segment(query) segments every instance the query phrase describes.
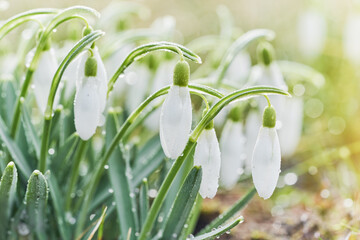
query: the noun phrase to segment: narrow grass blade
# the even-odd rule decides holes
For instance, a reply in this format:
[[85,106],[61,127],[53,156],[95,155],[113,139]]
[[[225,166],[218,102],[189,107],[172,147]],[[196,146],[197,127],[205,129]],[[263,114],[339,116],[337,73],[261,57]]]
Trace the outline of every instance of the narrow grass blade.
[[199,232],[199,234],[202,234],[206,232],[211,231],[211,229],[219,227],[222,224],[231,218],[234,217],[235,214],[247,205],[250,200],[252,199],[256,192],[255,188],[252,188],[245,196],[238,201],[229,209],[224,213],[220,215],[216,218]]
[[31,175],[29,179],[26,192],[25,197],[26,210],[28,215],[28,220],[31,227],[37,235],[40,240],[46,239],[45,232],[46,207],[48,196],[48,185],[46,179],[43,174],[39,170],[35,170]]
[[218,228],[207,233],[197,236],[194,238],[189,238],[195,240],[199,240],[212,239],[223,234],[224,234],[229,231],[237,225],[243,222],[243,217],[240,217],[235,220],[232,221],[224,226]]
[[23,126],[28,143],[29,146],[32,146],[36,154],[36,157],[39,158],[40,156],[40,139],[36,132],[34,125],[32,124],[28,110],[25,105],[23,105],[23,109],[22,120]]
[[107,211],[107,207],[105,207],[103,211],[101,216],[100,217],[97,221],[96,224],[92,230],[88,238],[86,239],[89,240],[93,239],[93,237],[103,223],[104,223],[106,211]]
[[[130,180],[128,172],[128,167],[119,146],[117,146],[109,160],[109,177],[112,188],[114,195],[120,226],[121,235],[122,239],[127,239],[127,234],[130,228],[132,232],[129,240],[135,239],[136,220],[137,218],[133,199],[135,196],[134,192],[130,188]],[[114,113],[110,113],[107,120],[106,129],[107,134],[106,137],[106,142],[107,146],[110,144],[117,131],[116,124],[116,116]]]
[[143,179],[142,184],[140,188],[139,201],[139,207],[140,211],[139,216],[140,221],[139,222],[140,228],[144,223],[146,219],[149,207],[148,187],[148,184],[147,179]]
[[195,202],[201,183],[202,171],[200,167],[194,167],[190,172],[186,178],[185,181],[177,195],[169,214],[167,219],[163,235],[163,239],[169,240],[172,239],[178,239],[179,234],[180,235],[189,216],[192,208]]
[[65,214],[63,199],[63,195],[61,191],[58,183],[57,180],[54,175],[50,173],[51,174],[47,174],[47,180],[49,185],[50,199],[54,208],[55,212],[55,217],[54,215],[57,225],[58,225],[60,234],[62,239],[70,239],[70,230],[68,225],[66,221]]
[[11,138],[6,130],[7,129],[1,117],[0,118],[0,137],[7,148],[10,154],[21,173],[25,178],[29,177],[31,173],[31,169],[18,146],[17,145]]
[[10,216],[10,214],[15,195],[17,182],[18,178],[16,166],[15,166],[14,162],[10,162],[5,169],[2,176],[0,184],[0,235],[0,239],[6,239],[7,237],[7,232]]

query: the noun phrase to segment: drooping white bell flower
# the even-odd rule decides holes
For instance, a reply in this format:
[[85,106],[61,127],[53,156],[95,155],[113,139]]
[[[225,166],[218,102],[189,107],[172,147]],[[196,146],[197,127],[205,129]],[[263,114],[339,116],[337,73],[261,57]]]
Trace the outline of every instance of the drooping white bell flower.
[[[96,84],[99,97],[100,111],[100,121],[98,122],[98,126],[102,126],[105,122],[105,118],[102,114],[104,111],[106,106],[107,90],[107,73],[101,57],[97,47],[95,46],[92,50],[93,56],[95,59],[97,63],[96,76]],[[78,61],[79,63],[76,74],[76,86],[77,92],[83,83],[82,82],[84,79],[86,64],[86,60],[87,61],[89,57],[87,52],[83,52],[79,57],[81,58]]]
[[344,26],[343,41],[344,53],[347,58],[353,63],[359,66],[360,62],[360,44],[359,46],[360,38],[360,14],[355,14],[353,13],[348,16]]
[[253,151],[257,138],[258,129],[261,127],[261,117],[260,113],[256,110],[250,110],[250,111],[247,116],[245,123],[246,149],[246,159],[244,169],[245,173],[250,173],[251,171],[251,164],[253,155]]
[[257,140],[254,149],[252,163],[252,176],[255,187],[260,197],[267,199],[272,195],[276,187],[280,172],[281,162],[281,153],[279,141],[277,133],[275,128],[276,120],[276,114],[275,110],[271,105],[265,108],[263,116],[263,124],[260,128]]
[[301,14],[298,20],[297,28],[298,38],[298,44],[300,52],[307,58],[312,59],[320,55],[324,48],[326,39],[327,29],[326,19],[321,12],[314,10],[307,10]]
[[[281,70],[276,61],[273,60],[275,55],[274,50],[271,44],[267,43],[263,43],[258,46],[257,50],[259,62],[259,64],[253,67],[249,80],[250,85],[258,85],[274,87],[278,88],[285,91],[288,91],[288,87],[285,81]],[[273,106],[277,109],[278,117],[277,130],[282,124],[282,115],[284,111],[284,104],[285,98],[281,96],[268,96]],[[259,109],[263,109],[267,105],[267,101],[264,99],[258,99]]]
[[98,67],[96,57],[89,57],[85,63],[84,71],[84,75],[81,79],[78,84],[74,103],[74,107],[75,127],[81,139],[87,140],[95,133],[97,126],[101,126],[103,117],[102,113],[105,106],[104,102],[106,101],[106,91],[104,95],[102,86],[105,79],[101,79],[102,76],[97,74]]
[[226,122],[220,139],[221,155],[221,164],[220,181],[221,185],[227,189],[231,189],[237,182],[242,173],[245,162],[246,156],[246,147],[245,145],[246,139],[243,132],[243,126],[241,122],[230,119]]
[[285,98],[283,112],[281,117],[282,119],[282,126],[278,131],[279,139],[281,147],[281,153],[283,157],[288,157],[292,155],[295,151],[300,139],[302,131],[303,115],[303,99],[300,97],[293,97],[291,98]]
[[127,109],[131,112],[144,100],[149,80],[151,74],[148,68],[144,65],[137,64],[129,67],[125,72],[125,80],[127,84],[127,88],[126,99],[125,104]]
[[164,152],[167,157],[174,159],[180,156],[184,149],[188,140],[189,134],[191,130],[192,118],[192,110],[189,90],[187,86],[188,84],[190,72],[188,63],[182,60],[177,63],[174,70],[174,78],[173,83],[163,104],[161,109],[160,120],[160,138],[162,147]]
[[194,165],[202,167],[202,178],[200,187],[199,192],[202,198],[213,198],[216,194],[217,191],[220,171],[221,159],[219,145],[214,128],[212,126],[204,129],[201,133],[197,142],[194,155]]
[[237,84],[241,83],[247,79],[250,73],[251,67],[251,58],[249,54],[244,51],[237,54],[234,59],[231,63],[227,71],[225,78],[225,82],[229,81],[229,82]]
[[175,32],[176,24],[176,20],[173,16],[168,15],[155,19],[155,21],[151,24],[151,28],[161,36],[161,38],[168,40],[171,40],[173,37]]
[[[33,83],[35,98],[41,112],[45,113],[48,98],[52,81],[58,66],[54,51],[51,47],[41,52],[39,61],[38,66],[34,72],[33,77]],[[56,107],[59,100],[59,96],[60,95],[56,94],[54,104],[54,108]]]

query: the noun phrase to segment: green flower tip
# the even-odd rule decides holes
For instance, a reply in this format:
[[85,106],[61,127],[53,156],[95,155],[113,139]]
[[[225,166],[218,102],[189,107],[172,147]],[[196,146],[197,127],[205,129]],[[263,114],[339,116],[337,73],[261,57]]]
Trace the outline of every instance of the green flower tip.
[[85,76],[88,77],[93,77],[97,76],[97,62],[95,58],[96,57],[90,57],[86,60],[85,65]]
[[32,174],[32,175],[36,176],[41,175],[41,172],[38,170],[34,170]]
[[263,118],[263,126],[266,127],[270,128],[274,128],[276,124],[276,112],[273,106],[269,106],[264,109]]
[[82,35],[85,36],[91,33],[93,30],[90,26],[86,26],[83,28]]
[[257,48],[257,52],[258,60],[267,66],[271,64],[275,57],[275,51],[272,45],[268,42],[262,42],[264,43],[260,43]]
[[174,85],[185,87],[189,85],[188,84],[190,76],[190,69],[189,65],[186,61],[182,60],[181,60],[179,61],[178,61],[174,69],[173,82]]
[[238,105],[234,107],[230,110],[228,117],[233,121],[236,122],[240,122],[242,119],[242,107]]

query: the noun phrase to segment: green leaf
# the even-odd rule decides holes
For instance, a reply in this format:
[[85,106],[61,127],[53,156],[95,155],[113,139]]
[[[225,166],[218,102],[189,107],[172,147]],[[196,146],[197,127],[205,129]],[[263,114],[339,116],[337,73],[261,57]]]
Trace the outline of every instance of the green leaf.
[[0,137],[4,143],[11,155],[11,156],[22,174],[25,178],[29,177],[31,173],[31,169],[28,164],[21,151],[18,147],[16,143],[11,139],[7,131],[5,130],[7,129],[1,117],[0,118]]
[[24,104],[23,106],[23,111],[22,118],[23,126],[26,138],[29,146],[32,146],[36,154],[37,160],[40,156],[40,140],[39,136],[38,136],[34,126],[31,121],[28,110],[25,106]]
[[0,239],[6,239],[7,232],[10,216],[10,214],[14,200],[16,189],[17,182],[18,178],[16,166],[15,166],[14,162],[10,162],[5,169],[2,176],[0,184],[0,205],[1,209],[0,214]]
[[139,152],[137,156],[136,162],[134,163],[133,172],[133,177],[132,182],[134,187],[140,185],[144,178],[148,178],[155,170],[159,168],[160,165],[163,161],[165,157],[160,144],[160,139],[158,135],[149,140],[145,145]]
[[140,212],[139,211],[140,218],[139,224],[140,226],[140,229],[142,225],[143,225],[147,216],[148,211],[149,207],[148,187],[148,184],[147,179],[143,179],[142,184],[140,188],[139,201],[139,206]]
[[[134,201],[135,193],[130,189],[130,185],[129,170],[128,166],[121,151],[118,145],[109,159],[109,177],[112,188],[114,192],[114,196],[118,215],[119,219],[121,235],[122,239],[127,239],[127,234],[130,228],[131,230],[131,234],[130,239],[135,239],[136,226],[136,222],[135,222],[137,218],[135,209],[135,205]],[[109,146],[111,142],[117,131],[116,124],[116,115],[113,113],[109,113],[106,125],[106,145]]]
[[0,40],[8,33],[15,28],[21,24],[30,21],[33,17],[38,15],[55,14],[59,11],[58,9],[50,8],[38,8],[40,9],[35,9],[18,14],[8,19],[5,23],[1,25],[0,30]]
[[222,224],[231,218],[247,205],[250,200],[252,199],[256,192],[255,188],[252,188],[244,197],[240,199],[229,209],[225,212],[220,215],[216,218],[199,232],[199,234],[201,234],[210,231],[211,229],[219,227]]
[[106,211],[107,211],[107,207],[105,207],[100,217],[97,221],[95,226],[93,228],[90,234],[87,239],[87,240],[91,240],[95,234],[96,232],[103,223],[104,223]]
[[185,181],[177,195],[172,207],[167,218],[165,227],[163,235],[163,239],[178,239],[179,234],[180,235],[187,220],[194,204],[201,184],[202,171],[200,167],[194,167],[190,172],[187,177]]
[[58,225],[60,234],[61,234],[62,239],[70,239],[70,236],[69,227],[67,224],[65,216],[65,211],[63,207],[64,206],[63,199],[63,195],[58,184],[57,180],[54,175],[55,174],[48,173],[50,174],[46,174],[47,180],[49,185],[50,199],[54,208],[55,212],[55,221]]
[[243,222],[243,218],[242,216],[232,221],[224,226],[218,228],[210,232],[197,236],[194,238],[189,238],[195,240],[199,240],[212,239],[225,233],[229,231],[237,225]]
[[25,196],[26,211],[27,211],[29,223],[31,227],[37,235],[39,239],[46,239],[45,231],[46,207],[48,196],[48,185],[46,179],[43,174],[39,170],[35,170],[31,175],[29,179]]

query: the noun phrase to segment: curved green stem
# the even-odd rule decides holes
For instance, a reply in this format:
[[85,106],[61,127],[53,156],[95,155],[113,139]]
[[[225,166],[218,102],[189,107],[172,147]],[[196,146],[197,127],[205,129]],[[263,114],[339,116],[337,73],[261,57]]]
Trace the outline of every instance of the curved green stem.
[[80,141],[76,154],[74,158],[75,160],[72,166],[70,176],[70,180],[68,189],[65,202],[65,211],[69,211],[70,210],[71,200],[71,196],[73,192],[79,174],[78,174],[80,163],[86,147],[87,141],[80,140]]
[[32,20],[37,21],[36,19],[32,19],[32,17],[38,15],[55,14],[59,12],[59,10],[57,9],[49,8],[45,8],[43,9],[36,9],[24,12],[14,16],[13,17],[8,19],[0,28],[0,40],[4,37],[11,31],[17,27],[24,23]]
[[187,144],[181,156],[177,158],[159,189],[157,197],[155,198],[145,222],[139,238],[139,240],[146,240],[151,231],[152,227],[154,223],[167,193],[177,173],[182,165],[184,161],[191,151],[196,144],[201,132],[207,125],[220,111],[224,107],[232,102],[236,100],[244,100],[250,97],[263,94],[276,94],[289,95],[288,93],[282,90],[276,88],[268,87],[253,87],[248,89],[239,90],[229,94],[222,98],[215,104],[214,104],[201,120],[192,132],[190,136]]
[[186,58],[197,63],[201,63],[201,58],[190,50],[179,44],[168,42],[157,42],[153,43],[142,45],[136,48],[127,56],[123,62],[109,81],[108,84],[108,90],[107,95],[109,96],[110,92],[112,91],[113,87],[120,75],[124,73],[125,69],[129,66],[134,62],[142,58],[147,54],[154,51],[170,51],[179,54],[179,52]]
[[[50,35],[57,26],[62,23],[68,20],[75,18],[79,18],[83,20],[86,19],[81,15],[90,15],[98,17],[100,14],[91,8],[78,6],[77,7],[73,7],[65,9],[57,14],[48,24],[45,29],[40,36],[39,42],[37,43],[35,52],[33,57],[30,63],[30,65],[26,72],[25,79],[21,89],[20,94],[17,99],[13,116],[11,128],[11,132],[10,133],[12,138],[16,137],[15,136],[20,118],[21,110],[21,103],[22,105],[21,99],[25,99],[34,72],[38,65],[41,53],[46,45]],[[86,26],[88,24],[86,20]]]
[[[90,202],[98,184],[102,175],[104,168],[110,157],[113,152],[123,138],[126,134],[131,125],[135,120],[141,113],[152,101],[161,96],[166,94],[170,88],[170,86],[166,86],[153,94],[146,99],[138,108],[134,110],[131,114],[125,121],[121,127],[119,131],[115,136],[100,162],[95,170],[94,177],[92,177],[87,189],[83,204],[78,218],[76,227],[75,236],[77,236],[82,232],[86,219],[86,215],[88,212]],[[211,95],[218,98],[219,93],[215,90],[208,87],[202,88],[199,84],[194,87],[190,84],[189,85],[190,89],[194,88],[198,91],[203,91],[204,95],[205,94]]]
[[47,106],[45,111],[44,118],[45,119],[44,124],[42,140],[40,156],[39,165],[39,171],[44,172],[46,168],[46,159],[48,143],[49,138],[50,134],[50,128],[52,117],[53,109],[53,105],[57,89],[60,83],[61,78],[66,68],[75,57],[87,46],[92,43],[103,35],[104,33],[100,31],[94,31],[84,37],[71,49],[67,55],[60,64],[53,78],[48,99]]
[[240,37],[233,43],[225,54],[222,60],[218,69],[219,69],[217,76],[216,84],[217,88],[221,83],[231,63],[235,57],[241,50],[245,49],[248,45],[256,40],[266,39],[268,40],[272,40],[275,36],[274,32],[270,30],[264,29],[256,29],[247,32]]

